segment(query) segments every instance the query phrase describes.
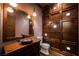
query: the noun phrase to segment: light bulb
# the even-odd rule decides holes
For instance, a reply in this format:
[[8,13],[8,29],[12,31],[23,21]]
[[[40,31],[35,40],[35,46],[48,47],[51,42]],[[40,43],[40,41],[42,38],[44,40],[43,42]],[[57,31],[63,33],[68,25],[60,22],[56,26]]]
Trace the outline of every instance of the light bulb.
[[70,16],[70,13],[66,13],[66,16]]
[[51,24],[53,22],[49,21],[48,23]]
[[26,17],[29,19],[31,19],[31,16],[29,15]]
[[13,13],[15,11],[10,7],[8,7],[7,10],[9,13]]
[[37,16],[36,12],[33,12],[33,16]]
[[47,33],[43,34],[46,36],[47,36]]
[[57,25],[53,25],[53,28],[57,28]]
[[56,10],[58,8],[54,7],[53,9]]
[[13,7],[17,7],[17,4],[15,3],[11,3],[9,4]]
[[71,48],[70,47],[66,47],[67,50],[71,50]]

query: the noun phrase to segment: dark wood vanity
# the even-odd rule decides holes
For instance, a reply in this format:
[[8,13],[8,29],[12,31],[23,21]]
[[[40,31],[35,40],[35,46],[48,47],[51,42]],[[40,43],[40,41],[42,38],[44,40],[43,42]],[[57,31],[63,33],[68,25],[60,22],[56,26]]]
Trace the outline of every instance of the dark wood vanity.
[[[5,50],[1,52],[3,52],[3,55],[8,56],[39,56],[40,49],[40,45],[39,47],[40,43],[39,42],[41,41],[39,41],[35,39],[36,40],[33,39],[32,43],[26,44],[21,44],[21,42],[17,41],[6,43],[5,43],[3,47],[5,48],[2,50]],[[22,39],[21,38],[21,40],[22,40]]]
[[[20,9],[16,9],[11,6],[10,4],[7,3],[3,4],[3,41],[2,45],[3,43],[2,51],[3,53],[1,54],[6,55],[10,55],[15,56],[13,55],[17,56],[21,55],[19,56],[27,56],[28,54],[28,56],[32,55],[30,56],[35,55],[39,55],[39,49],[40,51],[39,44],[40,46],[39,41],[38,42],[36,38],[34,38],[34,40],[33,37],[31,38],[32,40],[33,39],[32,41],[32,43],[26,44],[20,44],[22,43],[18,40],[26,39],[25,38],[29,37],[29,39],[31,36],[24,36],[23,34],[25,33],[26,35],[30,35],[34,36],[31,34],[33,34],[32,31],[34,31],[29,29],[32,29],[32,24],[30,26],[30,22],[31,21],[32,22],[31,20],[32,20],[31,18],[30,20],[29,22],[28,18],[27,20],[27,14],[28,16],[27,12],[24,11]],[[11,13],[7,12],[7,10],[10,6],[12,9],[13,11],[14,9],[14,13]],[[20,25],[25,24],[23,26]],[[21,29],[23,30],[20,31],[20,29]],[[19,23],[20,20],[21,23]],[[18,32],[18,34],[15,33]],[[24,27],[22,28],[20,27]],[[19,26],[19,29],[18,28]]]

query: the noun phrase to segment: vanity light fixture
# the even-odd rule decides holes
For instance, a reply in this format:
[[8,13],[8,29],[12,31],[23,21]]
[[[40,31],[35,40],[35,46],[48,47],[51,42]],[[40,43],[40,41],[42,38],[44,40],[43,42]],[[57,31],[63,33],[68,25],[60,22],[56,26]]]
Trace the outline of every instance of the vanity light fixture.
[[37,16],[36,12],[33,12],[33,16]]
[[55,24],[54,23],[53,28],[57,28],[57,25]]
[[9,13],[13,13],[14,12],[13,8],[9,7],[8,6],[7,10]]
[[66,12],[66,16],[70,16],[71,15],[69,11],[67,14]]
[[47,36],[49,34],[45,33],[44,35]]
[[71,50],[71,48],[70,47],[66,47],[67,50]]
[[11,3],[9,4],[13,7],[17,7],[17,3]]
[[37,16],[36,11],[35,13],[35,9],[34,7],[33,14],[34,17]]

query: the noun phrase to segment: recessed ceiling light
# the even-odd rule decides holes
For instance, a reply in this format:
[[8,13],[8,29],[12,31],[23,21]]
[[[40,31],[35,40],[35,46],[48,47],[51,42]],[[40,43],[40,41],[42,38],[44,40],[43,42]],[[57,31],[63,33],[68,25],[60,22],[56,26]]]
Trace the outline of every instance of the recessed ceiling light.
[[9,4],[13,7],[17,7],[17,4],[15,3],[11,3]]
[[8,6],[7,10],[9,13],[13,13],[14,12],[13,8],[9,7]]
[[70,16],[71,15],[68,11],[68,13],[66,13],[66,16]]
[[71,48],[70,47],[66,47],[67,50],[71,50]]

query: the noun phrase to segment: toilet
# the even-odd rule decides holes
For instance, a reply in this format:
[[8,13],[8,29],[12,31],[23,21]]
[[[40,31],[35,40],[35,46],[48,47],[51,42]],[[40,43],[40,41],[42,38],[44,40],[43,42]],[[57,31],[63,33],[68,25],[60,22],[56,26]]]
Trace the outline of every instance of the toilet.
[[44,43],[41,41],[43,41],[42,37],[38,37],[38,40],[40,40],[40,52],[45,55],[49,55],[49,51],[50,45],[48,43]]

